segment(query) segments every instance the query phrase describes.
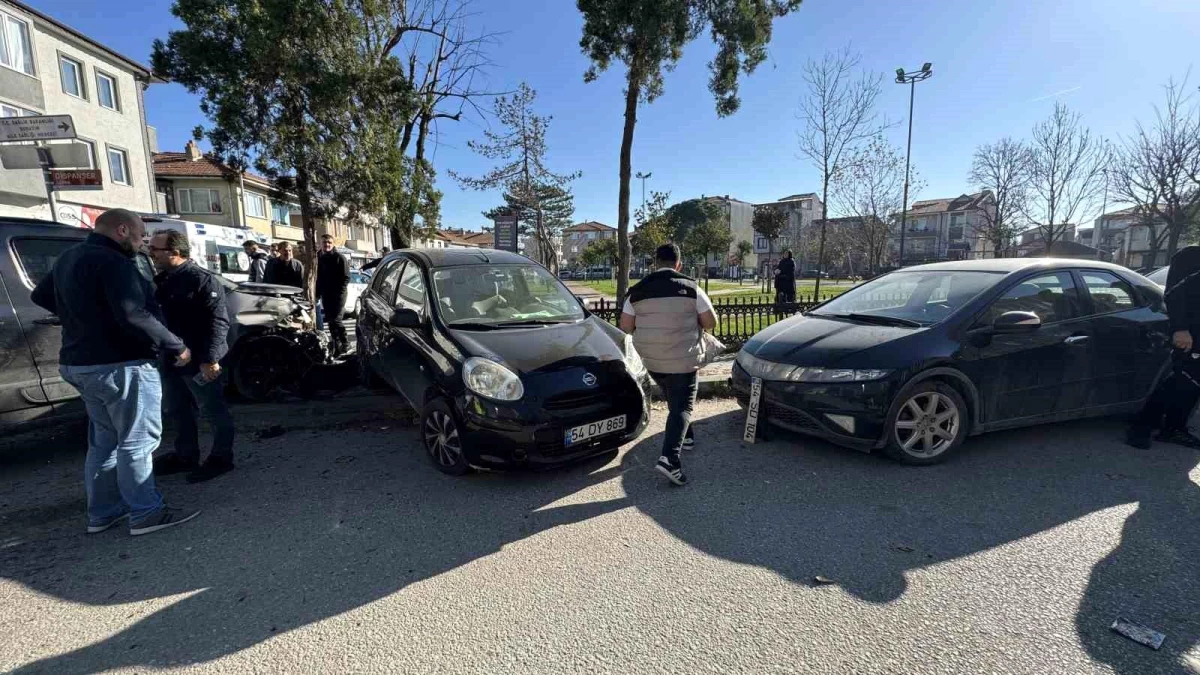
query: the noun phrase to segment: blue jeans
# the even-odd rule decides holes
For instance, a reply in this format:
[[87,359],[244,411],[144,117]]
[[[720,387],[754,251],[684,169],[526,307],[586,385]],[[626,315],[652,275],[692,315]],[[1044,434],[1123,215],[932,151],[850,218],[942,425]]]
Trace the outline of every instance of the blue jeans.
[[158,371],[152,361],[142,360],[111,364],[84,366],[60,365],[60,375],[80,392],[89,417],[88,444],[84,477],[89,525],[99,525],[127,512],[134,523],[153,516],[163,507],[163,499],[156,487],[153,472],[153,454],[161,439],[161,385]]
[[162,384],[167,413],[176,428],[175,453],[179,459],[187,461],[198,461],[200,452],[198,434],[197,407],[213,429],[213,439],[209,459],[232,461],[232,454],[235,432],[234,420],[224,399],[224,374],[214,381],[203,385],[194,380],[196,374],[189,369],[183,372],[171,365],[163,365],[161,372]]

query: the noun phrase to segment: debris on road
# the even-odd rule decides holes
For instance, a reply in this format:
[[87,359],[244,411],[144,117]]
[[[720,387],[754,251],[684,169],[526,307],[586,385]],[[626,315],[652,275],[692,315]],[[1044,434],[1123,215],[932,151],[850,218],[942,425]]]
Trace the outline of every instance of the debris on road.
[[286,429],[281,425],[278,424],[260,429],[255,433],[255,437],[261,440],[279,437],[286,433]]
[[915,549],[911,547],[907,546],[898,545],[894,545],[890,547],[893,550],[900,552],[909,553],[913,552]]
[[821,575],[816,575],[813,579],[814,584],[819,585],[826,585],[835,584],[836,582],[829,578],[825,577]]
[[1118,617],[1111,626],[1112,630],[1134,641],[1156,650],[1160,649],[1165,639],[1165,635],[1150,628],[1124,618]]

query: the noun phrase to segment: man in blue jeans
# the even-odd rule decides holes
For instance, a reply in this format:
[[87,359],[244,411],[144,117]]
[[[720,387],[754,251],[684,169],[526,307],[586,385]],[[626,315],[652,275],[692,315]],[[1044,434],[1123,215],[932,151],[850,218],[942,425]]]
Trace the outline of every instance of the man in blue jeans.
[[669,243],[659,247],[655,255],[656,271],[644,278],[630,290],[622,311],[619,328],[633,335],[634,345],[651,375],[667,399],[668,411],[662,454],[655,468],[676,485],[686,485],[687,479],[682,469],[680,449],[692,446],[691,418],[697,391],[697,373],[702,364],[701,331],[715,328],[716,320],[711,302],[695,281],[679,272],[681,266],[678,246]]
[[144,239],[145,227],[139,215],[121,208],[104,212],[84,242],[65,251],[30,295],[33,302],[58,316],[62,327],[60,374],[81,393],[89,417],[88,446],[84,477],[87,500],[88,534],[103,532],[128,518],[131,535],[146,534],[184,523],[200,513],[166,506],[155,484],[152,457],[161,437],[161,383],[155,363],[158,352],[171,356],[178,367],[189,363],[192,356],[182,341],[163,326],[149,281],[139,273],[132,258]]

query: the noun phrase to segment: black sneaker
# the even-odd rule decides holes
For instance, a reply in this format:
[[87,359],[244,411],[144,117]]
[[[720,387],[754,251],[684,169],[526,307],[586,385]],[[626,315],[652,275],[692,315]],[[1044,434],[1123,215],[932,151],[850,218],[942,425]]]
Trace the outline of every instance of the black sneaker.
[[188,474],[185,480],[189,483],[198,483],[210,480],[235,469],[232,461],[228,459],[218,459],[208,458],[200,467]]
[[1193,449],[1200,450],[1200,438],[1191,433],[1189,429],[1179,429],[1170,431],[1164,430],[1158,435],[1156,440],[1162,442],[1174,444]]
[[1126,444],[1138,449],[1146,450],[1151,448],[1151,430],[1146,428],[1136,427],[1130,427],[1126,433]]
[[153,515],[136,523],[131,522],[130,534],[134,536],[144,535],[185,523],[201,514],[199,510],[187,512],[181,509],[165,506]]
[[195,460],[185,460],[181,458],[175,453],[171,453],[155,457],[153,461],[154,467],[154,472],[156,476],[163,476],[194,471],[199,468],[199,463]]
[[681,464],[677,461],[672,463],[666,456],[661,456],[656,465],[657,471],[664,475],[674,484],[678,486],[682,486],[687,484],[687,478],[682,469]]
[[127,512],[118,515],[103,521],[89,521],[86,532],[89,534],[96,534],[106,531],[121,522],[129,518],[129,513]]

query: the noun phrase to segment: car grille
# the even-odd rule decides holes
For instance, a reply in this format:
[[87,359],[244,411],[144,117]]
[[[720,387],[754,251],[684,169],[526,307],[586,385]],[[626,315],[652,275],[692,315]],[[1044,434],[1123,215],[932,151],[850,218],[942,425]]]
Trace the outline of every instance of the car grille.
[[611,393],[599,390],[563,393],[551,397],[546,400],[544,408],[549,411],[558,411],[571,410],[603,404],[609,400]]
[[792,429],[804,431],[810,431],[814,432],[821,431],[821,426],[813,419],[805,413],[785,408],[768,408],[767,417],[770,422]]

